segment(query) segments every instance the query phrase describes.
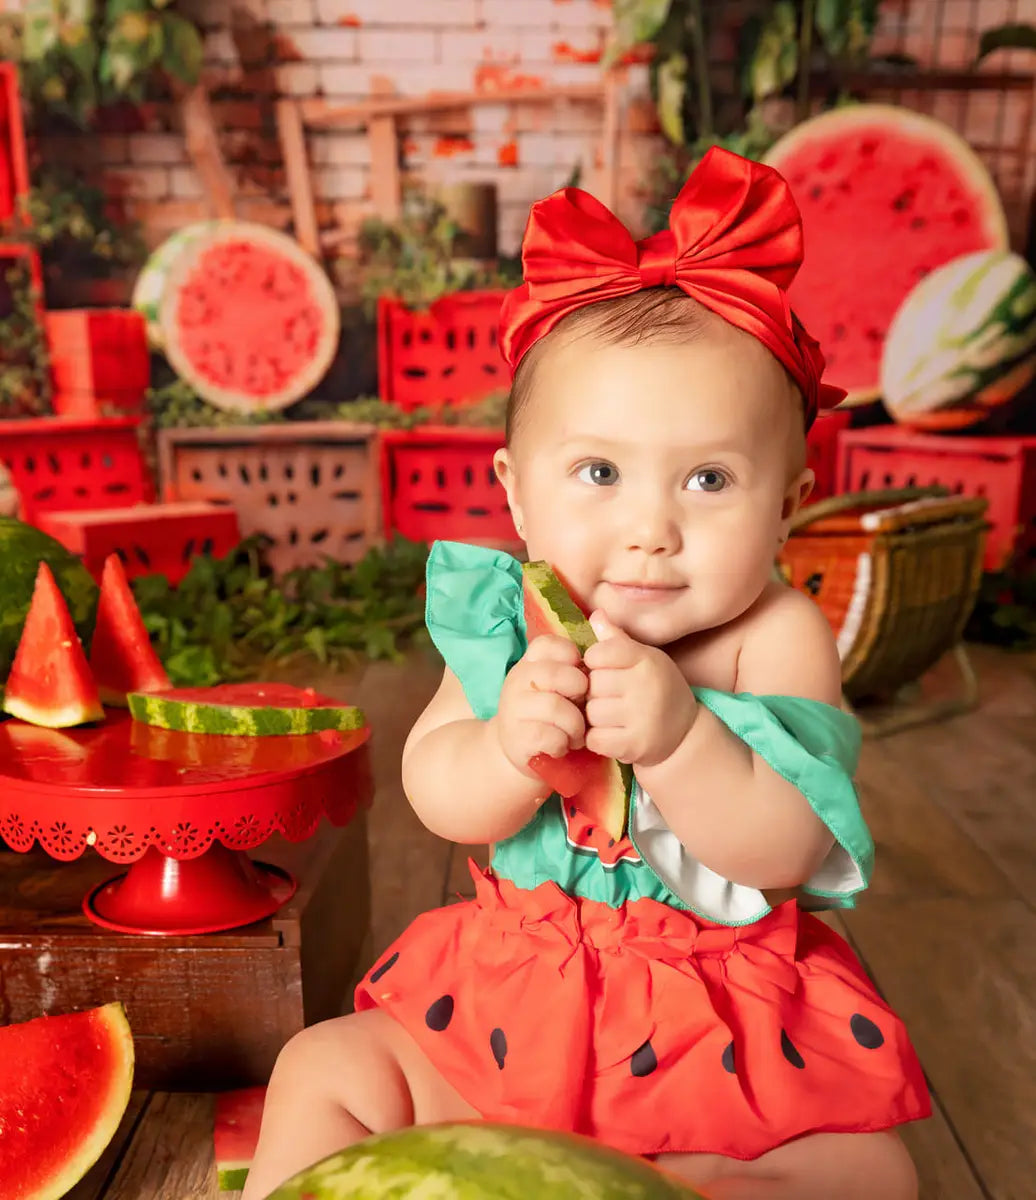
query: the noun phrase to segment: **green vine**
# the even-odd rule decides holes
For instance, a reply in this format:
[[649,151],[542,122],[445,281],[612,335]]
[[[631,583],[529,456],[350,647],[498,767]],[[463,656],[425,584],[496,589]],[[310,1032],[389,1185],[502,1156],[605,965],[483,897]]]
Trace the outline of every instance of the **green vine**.
[[285,420],[285,413],[278,411],[231,412],[216,407],[201,398],[187,381],[174,377],[168,382],[157,384],[148,389],[145,402],[151,421],[156,428],[217,427],[267,424]]
[[24,417],[50,413],[52,388],[50,376],[48,345],[39,318],[41,299],[25,260],[0,258],[3,268],[3,278],[0,290],[0,418]]

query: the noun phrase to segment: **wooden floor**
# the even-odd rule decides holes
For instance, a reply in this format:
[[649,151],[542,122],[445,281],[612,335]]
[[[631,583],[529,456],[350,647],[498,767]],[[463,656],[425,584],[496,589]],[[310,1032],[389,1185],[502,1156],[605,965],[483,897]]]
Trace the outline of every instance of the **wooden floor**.
[[[969,715],[866,743],[859,779],[863,804],[878,846],[874,884],[856,911],[829,920],[847,936],[884,994],[907,1022],[931,1085],[935,1116],[904,1131],[921,1176],[923,1200],[1036,1200],[1036,659],[980,649],[972,653],[980,677],[981,707]],[[418,913],[471,890],[465,863],[469,849],[445,844],[424,831],[406,804],[398,781],[401,742],[438,680],[438,668],[431,656],[418,655],[402,666],[372,664],[354,678],[305,681],[365,706],[374,729],[375,768],[380,784],[370,827],[374,886],[372,956],[378,954]],[[142,1095],[107,1161],[71,1200],[209,1200],[217,1195],[212,1171],[209,1097]]]

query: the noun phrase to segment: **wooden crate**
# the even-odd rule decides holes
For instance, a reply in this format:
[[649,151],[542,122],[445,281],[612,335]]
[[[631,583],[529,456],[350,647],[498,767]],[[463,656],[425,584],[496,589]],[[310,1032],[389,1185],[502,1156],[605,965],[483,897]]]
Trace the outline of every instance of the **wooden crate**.
[[315,837],[294,845],[275,837],[254,852],[254,858],[286,867],[300,880],[297,894],[274,917],[239,929],[196,937],[133,936],[109,932],[89,922],[80,910],[83,895],[120,869],[91,853],[71,862],[56,862],[37,849],[25,855],[0,849],[0,973],[3,1020],[10,1022],[122,1000],[136,1040],[136,1086],[217,1090],[266,1082],[281,1046],[306,1025],[337,1015],[349,1001],[349,988],[369,957],[370,889],[365,815],[361,813],[344,829],[323,823]]
[[269,560],[276,573],[321,563],[328,558],[345,562],[359,561],[380,536],[378,430],[372,425],[331,421],[216,428],[165,429],[159,433],[159,468],[163,498],[168,501],[207,501],[232,505],[237,512],[242,538],[261,533],[270,539]]

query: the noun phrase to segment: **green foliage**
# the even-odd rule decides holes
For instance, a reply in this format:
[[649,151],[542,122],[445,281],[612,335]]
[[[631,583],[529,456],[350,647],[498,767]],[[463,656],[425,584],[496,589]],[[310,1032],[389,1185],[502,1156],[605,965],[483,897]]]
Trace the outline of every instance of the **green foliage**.
[[190,384],[183,380],[174,377],[167,382],[158,383],[149,388],[146,397],[146,406],[156,428],[179,427],[222,427],[264,424],[286,420],[283,412],[258,410],[250,412],[228,412],[211,405],[199,396]]
[[367,313],[373,313],[379,296],[393,296],[410,308],[425,309],[444,295],[465,290],[514,286],[521,278],[507,267],[490,270],[475,262],[457,257],[455,249],[460,229],[449,217],[441,204],[419,192],[413,191],[405,194],[402,215],[398,222],[390,223],[374,217],[364,222],[359,237],[362,271],[361,293]]
[[411,429],[428,424],[482,427],[503,429],[508,395],[506,391],[492,393],[480,402],[464,406],[440,408],[421,407],[408,411],[387,403],[378,397],[360,397],[331,406],[311,404],[303,400],[290,415],[308,419],[336,419],[371,424],[386,429]]
[[174,686],[203,686],[234,679],[257,678],[272,666],[308,658],[340,667],[360,657],[398,659],[407,643],[424,639],[423,588],[427,546],[397,539],[383,548],[374,548],[354,566],[330,561],[323,566],[296,570],[277,580],[263,567],[261,538],[250,538],[223,559],[198,558],[178,587],[171,587],[163,576],[151,575],[134,579],[133,589],[146,626]]
[[0,259],[1,282],[0,287],[0,418],[23,417],[49,413],[52,391],[49,367],[49,354],[45,335],[39,321],[40,296],[24,259]]
[[1036,648],[1036,570],[1026,572],[1007,572],[987,573],[983,576],[975,606],[964,634],[968,640],[995,644],[1012,649],[1030,651]]
[[21,35],[21,66],[29,102],[86,128],[98,106],[124,100],[139,104],[157,78],[170,78],[187,85],[195,83],[200,75],[203,47],[201,34],[193,23],[175,10],[175,0],[26,0]]

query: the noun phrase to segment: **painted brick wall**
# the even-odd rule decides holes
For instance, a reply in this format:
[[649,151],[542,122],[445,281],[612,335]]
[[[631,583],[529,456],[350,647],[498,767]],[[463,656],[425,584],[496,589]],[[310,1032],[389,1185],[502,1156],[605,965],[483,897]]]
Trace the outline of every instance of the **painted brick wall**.
[[[321,96],[332,102],[364,98],[374,75],[387,76],[401,94],[594,80],[611,19],[611,0],[193,0],[196,15],[206,28],[206,70],[225,153],[237,180],[240,216],[284,227],[289,217],[274,121],[274,102],[278,95]],[[499,186],[501,250],[515,250],[530,202],[564,182],[577,162],[584,167],[584,185],[592,188],[600,141],[600,111],[592,104],[570,103],[554,107],[499,104],[402,123],[403,167],[410,178],[492,180]],[[109,189],[125,197],[154,243],[183,223],[206,215],[200,184],[187,159],[171,105],[149,105],[142,128],[114,128],[97,142],[52,142],[47,151],[95,168],[99,160]],[[943,93],[892,97],[948,120],[976,145],[994,171],[1008,200],[1016,241],[1021,238],[1036,170],[1036,134],[1032,87],[1009,95]],[[984,27],[1012,19],[1036,21],[1036,0],[886,0],[875,51],[910,53],[924,66],[964,67],[975,54],[977,9]],[[366,140],[360,130],[312,134],[309,147],[322,223],[352,229],[369,210]],[[639,187],[658,148],[644,66],[625,67],[626,115],[620,166],[622,216],[636,222]],[[987,61],[988,71],[1032,71],[1032,55],[1002,51]],[[719,71],[733,56],[733,37],[719,33],[713,59]],[[731,0],[728,16],[736,23],[738,4]]]

